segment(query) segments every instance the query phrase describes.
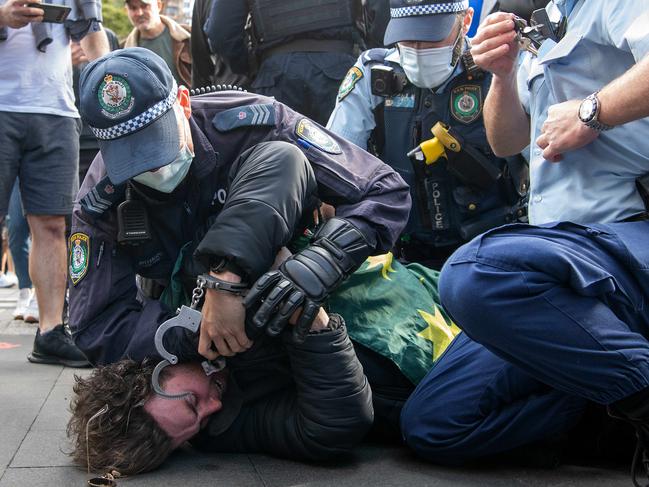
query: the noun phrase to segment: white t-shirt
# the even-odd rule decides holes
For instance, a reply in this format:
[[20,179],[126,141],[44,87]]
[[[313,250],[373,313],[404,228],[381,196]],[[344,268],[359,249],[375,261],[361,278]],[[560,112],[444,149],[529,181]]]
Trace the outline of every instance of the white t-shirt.
[[51,31],[52,43],[48,45],[45,54],[37,49],[35,39],[30,25],[17,29],[8,28],[8,40],[0,42],[0,111],[48,114],[78,118],[80,117],[74,103],[70,42],[68,34],[63,25],[54,24]]

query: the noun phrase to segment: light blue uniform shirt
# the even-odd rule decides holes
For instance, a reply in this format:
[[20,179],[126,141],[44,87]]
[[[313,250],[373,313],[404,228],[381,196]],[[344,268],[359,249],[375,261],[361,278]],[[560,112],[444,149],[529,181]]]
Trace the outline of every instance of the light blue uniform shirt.
[[[371,85],[371,65],[363,65],[368,58],[367,51],[362,53],[354,66],[360,70],[362,76],[356,83],[351,91],[344,97],[342,101],[337,99],[335,107],[329,119],[326,128],[343,137],[358,146],[366,150],[368,141],[372,132],[376,126],[373,110],[380,104],[385,102],[386,98],[372,94]],[[454,72],[444,84],[437,88],[436,92],[442,92],[451,81],[463,71],[462,63],[458,62]],[[387,52],[384,60],[400,64],[399,52],[397,48],[392,48]]]
[[563,11],[569,13],[567,34],[558,44],[550,40],[544,42],[536,59],[529,54],[518,71],[518,86],[521,102],[531,118],[530,177],[530,192],[529,215],[531,223],[538,224],[554,221],[597,222],[619,221],[646,210],[635,186],[635,179],[649,172],[649,118],[638,120],[602,133],[594,142],[580,149],[564,153],[561,163],[552,163],[543,159],[541,149],[534,143],[540,134],[550,106],[565,101],[584,98],[622,75],[645,56],[649,50],[649,2],[642,0],[554,0],[547,8],[551,18],[557,21]]

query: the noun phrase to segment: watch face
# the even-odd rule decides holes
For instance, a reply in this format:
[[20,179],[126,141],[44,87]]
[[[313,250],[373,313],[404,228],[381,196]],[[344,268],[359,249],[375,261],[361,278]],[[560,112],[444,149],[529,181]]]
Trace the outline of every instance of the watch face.
[[579,118],[583,121],[590,121],[594,115],[596,108],[594,100],[587,98],[581,103],[579,111]]

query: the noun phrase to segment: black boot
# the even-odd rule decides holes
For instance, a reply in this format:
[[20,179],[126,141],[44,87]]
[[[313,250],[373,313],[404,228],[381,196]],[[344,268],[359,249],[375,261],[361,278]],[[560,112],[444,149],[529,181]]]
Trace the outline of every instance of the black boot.
[[29,361],[33,363],[65,365],[71,367],[86,367],[90,366],[88,361],[79,348],[77,348],[69,334],[62,324],[60,324],[51,329],[41,335],[40,328],[36,333],[32,351],[27,357]]
[[[649,387],[626,398],[608,406],[608,414],[614,418],[622,420],[632,425],[635,429],[637,440],[635,452],[633,458],[631,469],[632,480],[635,487],[649,487]],[[639,478],[641,478],[643,483],[640,483]]]

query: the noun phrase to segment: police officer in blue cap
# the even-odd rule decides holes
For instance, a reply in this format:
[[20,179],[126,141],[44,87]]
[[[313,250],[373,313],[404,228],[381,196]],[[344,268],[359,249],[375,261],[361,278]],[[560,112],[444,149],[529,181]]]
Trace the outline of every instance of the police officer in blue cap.
[[[70,324],[77,344],[93,363],[110,363],[127,356],[136,359],[159,356],[153,337],[159,325],[176,314],[175,285],[191,294],[199,274],[206,288],[199,339],[176,328],[165,334],[166,347],[180,358],[230,356],[250,348],[252,331],[265,329],[271,336],[279,335],[289,318],[299,316],[297,327],[307,333],[323,300],[372,253],[389,250],[405,222],[410,202],[407,186],[389,166],[271,98],[236,91],[190,96],[186,88],[177,86],[164,60],[148,49],[130,48],[113,52],[88,65],[80,80],[80,111],[99,142],[101,153],[93,163],[80,190],[80,202],[75,206],[70,241]],[[279,248],[300,237],[310,224],[319,199],[336,207],[336,217],[327,220],[312,238],[277,270],[267,274]],[[166,292],[163,299],[138,299],[136,276]],[[152,285],[139,288],[149,298],[161,297]],[[246,287],[248,312],[242,305]],[[251,328],[243,327],[246,314]]]
[[[466,36],[474,14],[467,0],[390,0],[391,18],[385,34],[385,45],[397,44],[389,49],[372,49],[363,53],[348,73],[339,90],[336,106],[327,125],[330,130],[375,153],[402,175],[411,188],[413,206],[407,226],[396,249],[402,259],[439,267],[458,245],[487,229],[525,217],[524,197],[527,187],[525,164],[516,159],[510,163],[494,156],[486,139],[482,116],[483,102],[490,84],[490,75],[477,68],[470,57]],[[432,142],[437,149],[432,157],[427,149]]]

